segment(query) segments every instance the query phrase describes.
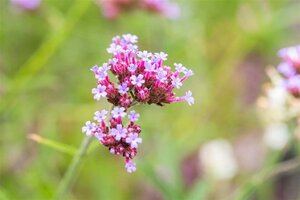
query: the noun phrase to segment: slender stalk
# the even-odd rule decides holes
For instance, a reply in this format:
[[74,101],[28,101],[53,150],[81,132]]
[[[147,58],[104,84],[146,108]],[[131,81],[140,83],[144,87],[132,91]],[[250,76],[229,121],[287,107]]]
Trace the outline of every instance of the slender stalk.
[[[87,153],[89,146],[94,138],[95,137],[91,136],[89,137],[85,137],[80,146],[80,147],[75,155],[64,176],[58,187],[57,191],[53,199],[55,200],[59,200],[64,199],[64,197],[69,191],[73,185],[77,176],[80,166],[83,160],[83,159]],[[114,106],[113,105],[109,111],[109,113],[110,113]],[[109,115],[107,118],[107,122],[109,119]]]
[[269,179],[270,179],[276,176],[288,173],[291,173],[300,170],[300,160],[299,158],[295,158],[295,159],[287,161],[284,162],[276,166],[271,169],[267,169],[257,174],[251,178],[236,191],[234,198],[230,198],[230,199],[241,200],[247,199],[259,186]]
[[68,192],[74,183],[76,177],[81,163],[93,138],[92,136],[90,137],[85,137],[81,144],[81,145],[75,156],[74,156],[72,161],[67,170],[67,171],[64,176],[58,187],[57,193],[56,194],[54,198],[56,200],[60,200],[64,198],[64,197]]

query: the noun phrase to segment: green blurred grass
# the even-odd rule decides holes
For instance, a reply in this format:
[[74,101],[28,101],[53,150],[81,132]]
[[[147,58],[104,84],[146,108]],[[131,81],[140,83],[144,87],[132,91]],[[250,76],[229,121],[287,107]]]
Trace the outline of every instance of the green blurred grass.
[[[30,141],[27,136],[32,133],[75,147],[79,146],[82,139],[81,128],[85,121],[91,119],[95,110],[109,107],[107,102],[94,102],[90,92],[95,83],[92,75],[89,70],[91,66],[105,62],[110,57],[105,51],[113,36],[125,33],[131,33],[139,36],[139,48],[154,51],[164,51],[170,55],[167,64],[171,65],[175,62],[180,62],[193,69],[196,75],[186,82],[179,94],[189,89],[193,91],[196,102],[192,108],[184,104],[175,104],[161,108],[154,106],[138,106],[137,110],[141,113],[141,121],[143,142],[138,158],[138,171],[135,175],[126,174],[123,168],[123,161],[119,158],[112,156],[101,146],[89,155],[79,176],[77,182],[68,199],[142,199],[140,190],[149,187],[160,193],[167,199],[183,199],[190,195],[184,185],[180,171],[180,164],[184,156],[196,151],[200,144],[212,138],[221,137],[233,139],[243,134],[242,129],[257,129],[259,125],[252,104],[245,104],[240,96],[243,86],[237,85],[236,76],[240,75],[239,66],[250,55],[254,54],[262,58],[263,63],[277,64],[276,51],[282,47],[299,43],[299,17],[297,12],[300,8],[299,1],[259,1],[255,0],[243,1],[214,1],[202,0],[178,1],[182,9],[182,17],[176,21],[172,21],[140,11],[125,13],[116,21],[108,21],[102,17],[97,6],[93,2],[78,20],[71,17],[69,23],[64,24],[69,19],[66,14],[73,5],[74,1],[44,0],[40,11],[30,14],[13,12],[8,1],[1,0],[1,10],[0,103],[1,110],[0,117],[0,149],[0,177],[1,195],[11,199],[50,199],[53,195],[57,185],[72,157],[47,147]],[[48,51],[44,49],[43,53],[48,58],[38,66],[38,70],[28,70],[24,73],[18,73],[35,66],[25,64],[32,55],[41,47],[48,44],[52,48]],[[162,177],[157,174],[157,169],[162,169],[168,172],[166,177]],[[53,35],[53,40],[48,40],[52,33],[59,33],[61,37]],[[204,191],[209,191],[204,183]]]

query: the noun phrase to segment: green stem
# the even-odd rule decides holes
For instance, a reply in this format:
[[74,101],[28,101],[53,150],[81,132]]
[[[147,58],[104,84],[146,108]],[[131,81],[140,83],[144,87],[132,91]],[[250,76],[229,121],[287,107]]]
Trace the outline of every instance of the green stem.
[[274,177],[282,174],[291,173],[296,171],[300,169],[300,160],[299,158],[295,158],[295,159],[287,161],[284,162],[270,169],[266,169],[255,175],[239,188],[237,192],[235,193],[234,198],[229,198],[232,199],[237,200],[241,200],[248,199],[255,191],[262,184],[266,181]]
[[[85,137],[85,138],[82,142],[79,149],[78,150],[67,170],[62,180],[59,185],[56,193],[53,199],[56,200],[66,199],[64,197],[69,191],[74,183],[76,177],[78,173],[80,165],[81,164],[83,159],[87,153],[90,143],[91,145],[92,139],[95,137],[91,136],[89,137]],[[111,112],[111,111],[114,107],[113,105],[109,111],[110,114]],[[109,120],[109,116],[107,116],[106,121],[107,123]]]
[[56,194],[54,198],[55,200],[59,200],[64,199],[64,197],[68,192],[74,183],[75,179],[81,163],[84,157],[93,138],[92,135],[91,137],[87,137],[83,140],[79,149],[73,159],[67,170],[67,171],[64,176],[58,187],[57,193]]

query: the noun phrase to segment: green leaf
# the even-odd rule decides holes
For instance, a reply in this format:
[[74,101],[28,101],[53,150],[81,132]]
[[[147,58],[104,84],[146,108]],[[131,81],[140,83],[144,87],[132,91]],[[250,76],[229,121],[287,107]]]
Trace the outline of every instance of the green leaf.
[[28,138],[40,144],[44,145],[61,152],[67,154],[71,155],[72,156],[76,153],[76,149],[75,148],[65,144],[52,140],[44,138],[36,134],[30,134]]
[[204,197],[206,197],[211,187],[211,183],[210,182],[206,180],[201,179],[197,181],[194,186],[191,190],[187,195],[187,196],[186,200],[194,200],[207,199]]

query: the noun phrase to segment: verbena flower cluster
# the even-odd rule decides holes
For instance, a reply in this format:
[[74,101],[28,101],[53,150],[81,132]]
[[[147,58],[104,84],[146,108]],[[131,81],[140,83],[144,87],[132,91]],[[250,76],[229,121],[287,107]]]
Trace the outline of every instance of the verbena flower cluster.
[[178,17],[180,14],[180,10],[177,4],[173,3],[171,3],[167,0],[97,0],[98,4],[101,6],[102,10],[104,16],[109,19],[113,19],[117,18],[122,11],[132,9],[141,9],[152,12],[157,13],[170,19],[174,19]]
[[188,69],[181,64],[175,64],[175,72],[163,62],[167,60],[167,54],[162,52],[158,53],[152,53],[145,51],[139,51],[137,45],[137,36],[129,34],[113,37],[112,43],[106,51],[114,56],[101,66],[95,66],[91,68],[97,81],[97,86],[91,90],[95,100],[106,99],[114,106],[110,113],[106,110],[99,111],[95,112],[94,122],[87,121],[82,130],[87,136],[95,136],[103,145],[107,147],[111,153],[125,158],[126,168],[129,173],[136,171],[135,163],[131,160],[136,156],[138,145],[143,141],[140,137],[141,129],[136,123],[141,115],[129,109],[137,103],[146,104],[155,104],[161,106],[174,102],[185,101],[191,106],[194,102],[191,91],[187,91],[185,95],[180,97],[175,96],[174,88],[180,88],[185,80],[193,74],[192,70]]
[[280,63],[278,67],[278,71],[285,77],[284,84],[286,88],[289,92],[291,94],[296,98],[300,98],[300,45],[297,45],[297,46],[285,48],[281,49],[278,54],[282,59],[282,63]]

